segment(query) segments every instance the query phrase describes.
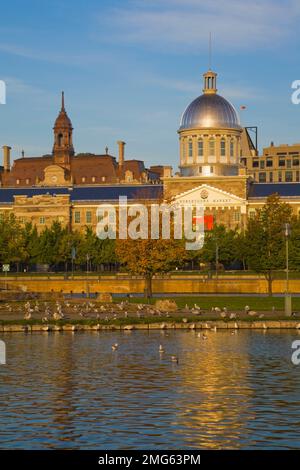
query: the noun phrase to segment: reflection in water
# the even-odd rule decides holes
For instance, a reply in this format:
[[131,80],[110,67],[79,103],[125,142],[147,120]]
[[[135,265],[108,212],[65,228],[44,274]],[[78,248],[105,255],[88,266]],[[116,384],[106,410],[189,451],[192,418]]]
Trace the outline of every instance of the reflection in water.
[[[163,332],[159,331],[127,333],[103,332],[68,333],[2,334],[7,346],[7,366],[0,366],[0,448],[36,448],[128,449],[257,448],[299,448],[300,396],[300,369],[290,363],[291,344],[298,334],[293,332],[271,332],[239,331],[235,336],[226,331],[209,332],[205,341],[194,331]],[[179,365],[171,361],[172,353],[179,356]],[[113,343],[119,343],[118,352],[110,350]],[[159,354],[159,344],[164,345],[165,353]]]

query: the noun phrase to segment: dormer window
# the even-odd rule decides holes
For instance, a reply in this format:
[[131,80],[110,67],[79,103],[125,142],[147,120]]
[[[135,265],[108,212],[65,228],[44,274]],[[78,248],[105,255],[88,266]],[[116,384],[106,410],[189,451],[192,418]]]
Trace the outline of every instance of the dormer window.
[[85,177],[82,177],[82,183],[85,183],[86,179]]
[[20,183],[20,179],[16,179],[16,184],[19,185]]
[[96,177],[94,175],[92,178],[92,182],[95,183],[96,181]]
[[29,185],[30,181],[27,177],[26,182],[27,185],[28,183]]

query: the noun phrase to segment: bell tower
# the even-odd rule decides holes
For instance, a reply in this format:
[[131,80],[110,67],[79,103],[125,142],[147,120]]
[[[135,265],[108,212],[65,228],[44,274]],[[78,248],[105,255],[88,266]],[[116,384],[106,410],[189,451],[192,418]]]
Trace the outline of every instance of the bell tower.
[[73,129],[71,121],[66,112],[64,104],[64,92],[62,92],[61,110],[55,122],[53,130],[54,130],[54,140],[53,151],[54,163],[64,167],[69,167],[70,163],[70,159],[74,154],[74,149],[72,139],[72,133]]

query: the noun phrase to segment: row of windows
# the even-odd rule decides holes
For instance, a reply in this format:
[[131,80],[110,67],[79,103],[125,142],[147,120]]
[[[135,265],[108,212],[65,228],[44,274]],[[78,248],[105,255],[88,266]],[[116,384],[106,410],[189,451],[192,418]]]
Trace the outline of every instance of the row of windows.
[[[31,180],[32,179],[28,178],[24,180],[26,185],[32,184]],[[98,181],[105,182],[106,180],[106,176],[102,176],[101,178],[98,178]],[[91,182],[95,183],[96,181],[97,183],[97,179],[94,175],[91,179]],[[82,176],[81,181],[83,183],[87,182],[87,178]],[[21,183],[20,179],[16,179],[16,185],[19,185]]]
[[[278,171],[277,177],[278,177],[277,181],[280,182],[284,182],[282,181],[288,182],[292,182],[294,181],[299,182],[300,180],[300,173],[299,171],[293,172],[294,171],[289,171],[281,172],[283,171]],[[274,176],[273,172],[267,172],[269,173],[263,172],[259,172],[258,175],[258,180],[260,183],[269,182],[273,182],[274,180]],[[257,180],[257,176],[256,174],[256,178]],[[267,180],[267,176],[268,174],[268,178]]]
[[[210,138],[208,142],[208,152],[209,156],[215,156],[216,152],[216,141],[214,138]],[[198,157],[200,157],[204,156],[204,143],[203,139],[198,139],[197,144],[197,153]],[[220,141],[220,155],[225,157],[226,155],[226,141],[223,137]],[[193,157],[193,141],[190,139],[188,142],[188,157],[191,158]],[[234,157],[234,139],[232,139],[231,138],[229,147],[230,157]]]
[[[264,160],[253,160],[252,165],[253,168],[259,168],[263,169],[266,167],[273,167],[273,160],[271,159],[268,159]],[[279,167],[285,167],[290,168],[299,166],[300,159],[296,158],[297,159],[289,160],[279,159],[278,164]]]

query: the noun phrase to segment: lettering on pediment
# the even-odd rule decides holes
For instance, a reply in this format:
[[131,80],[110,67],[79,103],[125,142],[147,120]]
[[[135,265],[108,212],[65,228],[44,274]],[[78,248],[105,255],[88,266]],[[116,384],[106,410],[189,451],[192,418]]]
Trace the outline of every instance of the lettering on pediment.
[[237,196],[233,194],[211,186],[205,184],[180,194],[175,197],[174,202],[181,205],[189,204],[195,204],[207,206],[238,206],[246,204],[246,200]]

